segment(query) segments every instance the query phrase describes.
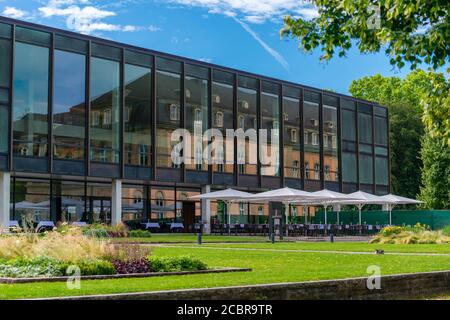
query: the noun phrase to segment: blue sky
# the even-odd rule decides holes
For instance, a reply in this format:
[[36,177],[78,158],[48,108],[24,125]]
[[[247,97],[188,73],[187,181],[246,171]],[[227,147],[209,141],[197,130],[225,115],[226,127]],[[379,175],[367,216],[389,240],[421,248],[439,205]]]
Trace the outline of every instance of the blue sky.
[[348,87],[352,80],[378,73],[388,76],[393,75],[403,77],[410,71],[406,67],[400,71],[393,69],[384,53],[368,55],[362,55],[354,47],[345,58],[335,58],[326,64],[319,61],[320,52],[306,54],[299,50],[294,40],[280,40],[279,31],[282,26],[282,17],[287,14],[311,18],[317,14],[313,7],[298,0],[100,0],[0,0],[0,14],[23,20],[101,37],[191,58],[324,89],[330,89],[343,93],[348,93]]

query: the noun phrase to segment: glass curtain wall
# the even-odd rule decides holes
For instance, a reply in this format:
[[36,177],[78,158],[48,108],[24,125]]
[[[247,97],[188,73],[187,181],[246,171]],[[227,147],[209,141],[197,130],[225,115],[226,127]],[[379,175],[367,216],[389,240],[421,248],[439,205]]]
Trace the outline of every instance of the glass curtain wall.
[[352,192],[357,190],[358,176],[357,152],[356,125],[356,103],[350,100],[342,99],[341,102],[341,123],[342,145],[342,176],[344,192]]
[[26,226],[30,228],[35,228],[40,221],[47,221],[51,220],[50,211],[50,181],[45,180],[14,178],[11,187],[13,194],[11,200],[13,212],[12,216],[14,220],[18,221],[21,226]]
[[[358,107],[359,147],[359,180],[360,184],[367,185],[371,185],[374,183],[373,168],[373,156],[372,145],[373,141],[372,126],[372,110],[371,106],[362,103],[358,103]],[[372,192],[372,186],[361,187],[366,190]]]
[[[214,81],[212,85],[212,108],[213,118],[212,127],[219,130],[222,134],[223,140],[223,149],[216,151],[220,154],[214,155],[223,163],[215,164],[213,166],[213,171],[216,172],[234,173],[234,137],[228,141],[226,139],[226,129],[233,129],[233,105],[234,89],[232,84],[233,82],[233,77],[231,74],[227,74],[227,83],[225,83]],[[228,157],[232,159],[227,159]]]
[[188,147],[190,150],[190,158],[185,167],[189,170],[206,171],[208,170],[208,166],[203,159],[203,151],[206,147],[208,143],[207,141],[203,142],[203,133],[209,128],[208,117],[208,80],[192,76],[185,76],[185,127],[190,133],[191,139]]
[[258,127],[257,118],[257,90],[239,86],[238,89],[238,98],[237,129],[241,129],[245,132],[252,128],[256,139],[250,139],[246,136],[244,146],[238,145],[238,152],[237,156],[238,162],[239,174],[255,175],[258,173],[257,166],[257,131]]
[[121,104],[120,85],[120,62],[95,57],[91,57],[91,72],[90,88],[91,98],[90,123],[91,146],[90,157],[91,161],[107,163],[119,163],[120,153],[120,108]]
[[272,176],[280,176],[280,132],[279,134],[280,126],[280,110],[279,95],[274,93],[262,92],[261,97],[261,129],[265,130],[267,142],[265,143],[260,140],[262,149],[260,152],[261,156],[261,175]]
[[54,147],[53,156],[57,159],[63,159],[84,160],[85,154],[85,120],[86,108],[85,104],[86,66],[86,55],[59,50],[55,50],[54,55],[54,86],[53,109],[53,135]]
[[338,146],[337,121],[338,118],[337,109],[339,103],[338,99],[334,97],[324,96],[323,115],[323,141],[324,163],[324,180],[330,182],[338,182],[339,180]]
[[180,94],[181,79],[180,74],[159,70],[158,69],[156,82],[157,86],[157,129],[156,144],[157,166],[165,168],[178,168],[181,166],[172,162],[171,153],[173,146],[179,142],[177,141],[171,141],[171,135],[173,131],[181,127],[181,110],[180,103],[181,99]]
[[320,95],[312,92],[305,91],[304,96],[303,113],[304,155],[304,174],[305,180],[311,180],[320,181],[320,150],[319,127],[319,107]]
[[301,119],[300,110],[300,99],[286,96],[283,99],[283,106],[284,112],[283,116],[284,124],[284,134],[283,138],[284,148],[284,174],[286,178],[292,178],[299,179],[301,178],[300,169],[301,165],[300,164],[300,123]]
[[389,173],[388,150],[388,128],[387,109],[379,107],[374,107],[375,113],[375,170],[376,174],[375,178],[375,182],[377,186],[377,193],[387,193],[388,191],[387,187],[389,184]]
[[151,166],[151,141],[152,137],[151,132],[151,68],[129,64],[125,64],[125,97],[124,120],[124,139],[125,157],[124,162],[126,165],[141,166]]
[[0,97],[0,153],[8,153],[9,149],[9,144],[8,140],[9,134],[9,120],[8,122],[9,114],[10,75],[11,57],[11,42],[9,39],[11,35],[11,27],[8,25],[0,24]]
[[16,41],[15,45],[14,64],[14,89],[13,112],[13,152],[17,155],[35,157],[48,157],[48,114],[49,80],[49,48],[38,45]]

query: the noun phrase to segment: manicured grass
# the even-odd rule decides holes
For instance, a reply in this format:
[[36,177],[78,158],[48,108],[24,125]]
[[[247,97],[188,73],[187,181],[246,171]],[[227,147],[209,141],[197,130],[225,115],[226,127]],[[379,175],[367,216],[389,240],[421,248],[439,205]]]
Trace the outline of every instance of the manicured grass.
[[206,243],[202,246],[215,247],[238,248],[278,249],[293,250],[306,250],[329,251],[367,252],[373,252],[377,249],[383,249],[387,253],[431,253],[450,254],[450,244],[370,244],[362,242],[337,242],[333,243],[327,242],[279,242],[274,244],[270,243],[260,243],[248,244],[244,243],[234,244],[210,244]]
[[[152,234],[152,236],[148,238],[117,238],[109,239],[115,242],[128,242],[151,243],[197,243],[197,234],[186,234]],[[204,243],[213,242],[253,242],[269,242],[268,237],[250,236],[225,236],[205,235],[202,237]]]
[[[80,290],[68,290],[65,283],[40,283],[28,284],[0,285],[0,299],[30,298],[113,293],[135,292],[191,288],[202,288],[220,286],[230,286],[250,284],[303,281],[367,276],[367,267],[371,265],[378,265],[383,275],[405,273],[441,270],[450,269],[450,258],[446,256],[420,256],[355,254],[315,253],[276,251],[263,250],[255,251],[226,250],[218,248],[211,249],[193,248],[184,248],[165,246],[158,246],[153,248],[153,254],[159,256],[172,256],[189,254],[207,263],[209,267],[251,267],[253,271],[249,272],[222,274],[211,274],[180,276],[169,276],[154,278],[100,280],[82,281]],[[266,244],[254,244],[251,246],[264,248]],[[275,248],[282,248],[285,244],[276,244]],[[351,248],[353,244],[343,243]],[[304,244],[295,244],[300,247]],[[335,244],[327,244],[331,247]],[[228,247],[232,245],[221,245]]]

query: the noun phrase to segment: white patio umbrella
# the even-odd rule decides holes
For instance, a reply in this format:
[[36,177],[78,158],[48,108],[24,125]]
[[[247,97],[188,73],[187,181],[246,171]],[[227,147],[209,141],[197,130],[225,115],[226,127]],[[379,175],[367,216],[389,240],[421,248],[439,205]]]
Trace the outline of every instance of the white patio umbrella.
[[231,235],[230,223],[231,225],[231,217],[229,211],[229,204],[232,202],[247,202],[246,198],[253,194],[229,188],[228,189],[217,191],[202,194],[189,197],[189,199],[196,200],[219,200],[223,201],[226,205],[227,212],[228,218],[228,234]]
[[[313,196],[311,192],[285,187],[283,188],[277,189],[250,195],[247,199],[250,202],[282,202],[290,211],[290,203],[298,201],[309,201],[318,200],[323,198],[317,196]],[[286,223],[287,221],[287,214],[286,216]]]
[[356,205],[359,211],[359,225],[363,224],[362,223],[361,213],[362,207],[367,204],[377,204],[381,205],[386,203],[378,196],[361,191],[357,191],[355,192],[347,195],[358,199],[356,200],[346,200],[336,201],[336,204],[347,205]]
[[396,205],[409,204],[420,204],[424,202],[417,200],[390,194],[387,195],[381,196],[379,197],[381,201],[385,201],[381,204],[385,204],[388,206],[389,214],[389,224],[392,225],[392,210]]
[[[319,199],[308,202],[309,201],[300,201],[306,204],[315,205],[322,205],[324,206],[325,216],[325,225],[327,225],[327,207],[330,205],[335,204],[339,201],[346,201],[356,200],[358,199],[349,195],[333,191],[326,189],[324,189],[319,191],[313,192],[310,194],[312,195]],[[325,232],[326,234],[326,230],[325,228]]]

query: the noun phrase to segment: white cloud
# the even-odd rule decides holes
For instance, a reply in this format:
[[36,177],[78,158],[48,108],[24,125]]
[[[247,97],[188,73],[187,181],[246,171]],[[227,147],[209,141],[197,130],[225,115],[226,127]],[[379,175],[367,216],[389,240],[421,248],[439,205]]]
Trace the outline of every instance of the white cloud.
[[210,63],[212,62],[212,59],[210,58],[198,58],[200,59],[196,59],[203,62]]
[[304,17],[302,18],[310,19],[318,16],[318,11],[312,4],[312,0],[226,0],[168,0],[169,2],[182,5],[197,7],[202,7],[208,9],[210,13],[223,14],[227,16],[239,17],[241,19],[250,23],[262,24],[267,20],[281,22],[282,17],[289,14]]
[[145,30],[156,31],[157,27],[153,26],[148,28],[132,25],[126,25],[114,24],[106,22],[105,19],[113,17],[117,15],[116,12],[104,9],[104,6],[99,6],[92,0],[50,0],[43,6],[38,9],[40,13],[44,18],[61,17],[65,18],[67,28],[81,33],[88,34],[100,31],[114,31],[133,32]]
[[6,6],[3,11],[2,14],[3,15],[11,18],[18,19],[26,17],[28,13],[26,11],[18,9],[14,7]]
[[147,27],[147,30],[151,32],[156,32],[162,30],[162,29],[156,26],[152,25],[151,25]]
[[289,64],[281,54],[272,48],[257,35],[247,24],[243,22],[236,18],[233,18],[236,22],[240,24],[244,29],[246,31],[270,54],[279,64],[283,66],[283,68],[289,71]]

